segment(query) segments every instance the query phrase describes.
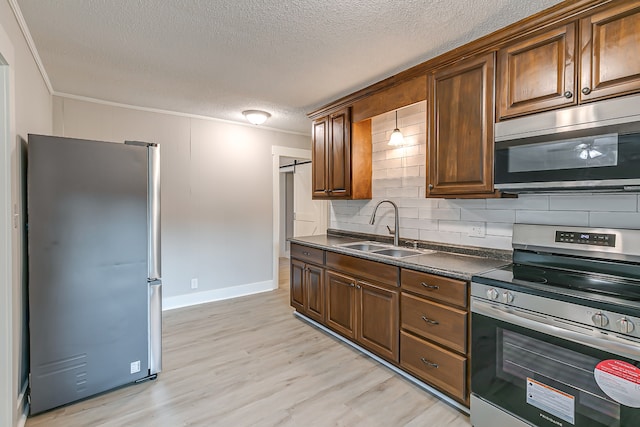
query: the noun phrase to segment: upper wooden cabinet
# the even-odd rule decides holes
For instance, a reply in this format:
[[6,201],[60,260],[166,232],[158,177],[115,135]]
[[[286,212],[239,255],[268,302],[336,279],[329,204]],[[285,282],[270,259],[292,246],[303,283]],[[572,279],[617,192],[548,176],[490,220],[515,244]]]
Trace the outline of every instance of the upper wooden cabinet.
[[640,57],[637,53],[640,45],[640,3],[636,1],[618,1],[608,5],[599,7],[586,17],[511,43],[498,51],[497,70],[497,101],[498,119],[504,119],[522,115],[640,91]]
[[469,196],[487,197],[487,193],[493,193],[493,129],[494,53],[475,57],[436,71],[429,76],[428,89],[428,160],[427,197],[448,197]]
[[575,50],[575,42],[576,24],[570,24],[550,30],[531,38],[517,42],[502,49],[498,52],[496,100],[498,107],[498,114],[501,119],[553,108],[574,105],[578,98],[575,94],[576,77]]
[[590,101],[640,91],[640,1],[616,1],[610,6],[599,9],[593,14],[582,19],[580,23],[580,37],[581,69],[579,85],[581,101]]
[[351,124],[351,108],[345,108],[325,117],[315,120],[312,125],[313,165],[313,199],[366,199],[371,198],[371,124],[370,119],[359,123]]

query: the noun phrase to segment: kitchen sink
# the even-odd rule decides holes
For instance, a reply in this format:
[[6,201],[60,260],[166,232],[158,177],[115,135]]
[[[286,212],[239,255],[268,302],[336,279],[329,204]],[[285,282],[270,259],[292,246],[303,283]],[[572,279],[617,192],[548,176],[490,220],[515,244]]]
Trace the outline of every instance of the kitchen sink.
[[358,242],[336,245],[337,247],[384,256],[394,258],[403,258],[407,257],[428,254],[436,252],[432,250],[423,250],[403,248],[389,245],[382,244],[375,242],[365,241],[363,242]]
[[346,244],[340,246],[344,248],[356,250],[361,251],[370,252],[380,250],[387,248],[388,247],[375,244],[368,242],[360,242],[356,243]]
[[380,255],[388,256],[396,258],[402,258],[412,256],[421,255],[425,253],[429,253],[430,252],[414,250],[399,248],[389,248],[387,249],[373,251],[373,253]]

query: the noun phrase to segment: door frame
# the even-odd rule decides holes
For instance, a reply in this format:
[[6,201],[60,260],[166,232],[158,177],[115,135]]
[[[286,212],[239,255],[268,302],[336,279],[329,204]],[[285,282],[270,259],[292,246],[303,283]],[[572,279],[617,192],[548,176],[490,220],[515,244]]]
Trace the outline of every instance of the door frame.
[[272,204],[273,210],[273,240],[272,244],[273,266],[273,279],[272,290],[278,289],[279,283],[279,266],[280,240],[280,217],[281,213],[280,206],[281,195],[280,188],[280,163],[281,157],[291,157],[311,160],[313,151],[305,149],[300,149],[281,146],[272,146],[272,153],[273,177],[272,185],[273,191],[273,200]]
[[15,400],[18,393],[18,375],[14,367],[17,363],[17,357],[14,353],[18,347],[14,345],[18,335],[14,330],[15,304],[12,250],[13,246],[12,207],[12,181],[11,176],[12,143],[15,139],[15,100],[13,92],[14,84],[14,50],[9,38],[1,25],[0,27],[0,350],[0,377],[9,380],[0,382],[0,425],[14,426],[17,418],[18,406],[21,402]]

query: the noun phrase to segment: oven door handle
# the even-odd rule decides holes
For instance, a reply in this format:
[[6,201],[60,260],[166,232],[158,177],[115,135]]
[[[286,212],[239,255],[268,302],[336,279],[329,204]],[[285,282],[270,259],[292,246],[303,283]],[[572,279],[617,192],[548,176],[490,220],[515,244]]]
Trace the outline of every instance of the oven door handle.
[[[530,313],[521,309],[505,308],[472,298],[472,312],[512,324],[548,335],[557,337],[603,351],[638,361],[640,361],[640,344],[614,335],[601,333],[599,330],[586,327],[582,325],[575,325],[592,333],[590,334],[571,330],[561,326],[550,317],[534,313]],[[567,321],[566,327],[570,325]]]

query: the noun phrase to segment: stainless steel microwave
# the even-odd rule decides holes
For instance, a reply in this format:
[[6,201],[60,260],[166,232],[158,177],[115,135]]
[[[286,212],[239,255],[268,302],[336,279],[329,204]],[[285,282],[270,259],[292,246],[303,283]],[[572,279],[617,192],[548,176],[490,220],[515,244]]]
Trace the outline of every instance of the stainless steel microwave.
[[589,191],[640,191],[640,95],[636,95],[598,102],[560,110],[541,113],[497,123],[495,129],[494,188],[509,192],[539,192],[584,190]]

